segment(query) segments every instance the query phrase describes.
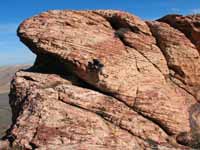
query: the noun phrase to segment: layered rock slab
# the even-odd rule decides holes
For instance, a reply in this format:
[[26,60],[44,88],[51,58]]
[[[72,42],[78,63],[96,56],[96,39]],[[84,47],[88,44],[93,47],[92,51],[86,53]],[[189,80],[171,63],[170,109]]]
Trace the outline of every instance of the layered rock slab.
[[[186,146],[199,147],[199,102],[199,54],[197,49],[187,37],[188,36],[184,34],[165,23],[156,22],[146,22],[133,15],[124,12],[105,10],[100,10],[96,11],[49,11],[33,17],[23,22],[18,29],[18,34],[21,40],[38,56],[34,67],[39,68],[58,68],[53,64],[55,62],[61,65],[59,73],[64,73],[68,72],[90,85],[90,90],[97,91],[102,95],[89,93],[88,97],[83,97],[88,94],[87,90],[68,85],[54,88],[53,93],[53,100],[59,100],[59,103],[66,103],[69,110],[73,109],[76,110],[75,106],[91,113],[102,117],[112,125],[119,127],[119,132],[129,131],[125,136],[134,136],[136,145],[137,137],[143,144],[138,148],[150,147],[148,139],[157,143],[164,143],[173,147],[180,146],[178,143]],[[44,89],[38,91],[48,95]],[[41,145],[36,142],[33,143],[42,147],[46,144]],[[18,98],[11,99],[14,103]],[[69,92],[76,98],[71,98]],[[98,109],[103,109],[107,113],[100,111]],[[83,92],[83,96],[76,93]],[[141,120],[145,121],[141,126]],[[111,105],[112,103],[113,107],[105,107]],[[132,146],[126,143],[127,147]],[[31,140],[27,140],[25,145]],[[14,105],[13,108],[19,108]],[[100,107],[105,104],[104,108]],[[102,132],[105,132],[103,127]]]
[[[56,149],[57,147],[63,149],[124,149],[142,149],[154,147],[161,147],[173,148],[173,143],[165,132],[149,120],[141,116],[137,113],[133,111],[123,103],[109,96],[104,95],[96,91],[72,85],[76,82],[64,79],[58,75],[27,72],[21,72],[23,71],[17,73],[13,83],[12,91],[10,97],[10,103],[14,114],[18,115],[13,117],[13,125],[10,134],[15,139],[12,146],[20,146],[27,149]],[[17,109],[20,103],[20,108],[16,113],[16,107]],[[76,85],[80,85],[77,81]]]

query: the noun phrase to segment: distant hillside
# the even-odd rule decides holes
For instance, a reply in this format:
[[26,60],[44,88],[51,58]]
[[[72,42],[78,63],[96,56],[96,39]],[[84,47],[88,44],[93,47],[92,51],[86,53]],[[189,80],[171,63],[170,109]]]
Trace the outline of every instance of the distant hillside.
[[30,65],[13,65],[15,66],[10,66],[0,67],[0,137],[3,136],[3,135],[7,128],[8,130],[10,123],[11,125],[11,110],[10,110],[8,94],[10,89],[10,83],[16,71],[20,70],[21,69],[25,69],[30,67]]
[[0,94],[0,138],[6,130],[6,128],[7,130],[11,122],[11,115],[12,117],[11,113],[10,106],[9,107],[8,93],[4,93],[6,94]]
[[10,86],[10,82],[16,71],[18,71],[18,70],[27,68],[31,65],[13,65],[15,66],[10,66],[0,67],[0,93],[8,93],[9,91]]

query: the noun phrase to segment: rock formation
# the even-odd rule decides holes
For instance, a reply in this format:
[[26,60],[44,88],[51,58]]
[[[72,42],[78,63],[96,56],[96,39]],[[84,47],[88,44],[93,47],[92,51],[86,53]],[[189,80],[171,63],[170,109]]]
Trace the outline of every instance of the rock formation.
[[11,146],[26,149],[35,149],[42,150],[53,149],[68,150],[75,149],[79,150],[98,149],[128,150],[139,149],[187,149],[200,147],[200,71],[199,28],[200,16],[167,16],[157,21],[144,21],[137,17],[128,13],[110,10],[82,11],[60,11],[56,10],[42,13],[24,21],[18,29],[18,35],[20,39],[37,57],[34,65],[28,71],[18,71],[12,82],[10,97],[10,103],[13,115],[11,127],[4,138],[4,145],[7,140]]

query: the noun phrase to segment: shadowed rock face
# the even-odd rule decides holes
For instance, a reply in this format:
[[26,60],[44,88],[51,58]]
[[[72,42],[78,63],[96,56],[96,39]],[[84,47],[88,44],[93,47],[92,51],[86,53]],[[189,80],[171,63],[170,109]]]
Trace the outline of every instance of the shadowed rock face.
[[133,15],[124,12],[108,10],[99,10],[95,11],[49,11],[33,17],[23,22],[18,29],[18,35],[23,43],[29,47],[37,56],[34,66],[28,71],[19,71],[11,84],[10,103],[13,113],[13,124],[5,138],[9,140],[11,145],[29,149],[120,149],[171,149],[198,148],[200,144],[200,104],[200,59],[198,49],[191,37],[181,30],[174,28],[166,23],[155,21],[146,22]]
[[200,18],[200,14],[196,14],[196,15],[185,16],[179,15],[168,15],[158,20],[159,21],[161,21],[167,23],[171,26],[183,32],[191,41],[197,48],[200,52],[200,22],[199,23]]

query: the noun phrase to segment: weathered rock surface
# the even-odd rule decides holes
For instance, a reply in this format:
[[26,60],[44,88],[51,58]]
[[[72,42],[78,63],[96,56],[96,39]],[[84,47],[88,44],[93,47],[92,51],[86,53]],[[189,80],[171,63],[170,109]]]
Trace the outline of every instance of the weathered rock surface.
[[[199,38],[190,39],[185,30],[193,30],[193,28],[185,28],[179,31],[175,27],[159,21],[150,21],[146,22],[133,15],[124,12],[107,10],[99,10],[95,11],[49,11],[28,19],[21,24],[18,30],[18,35],[23,43],[27,45],[37,56],[34,66],[28,71],[17,72],[13,81],[10,96],[10,103],[13,113],[13,123],[5,139],[9,140],[12,146],[18,146],[27,149],[129,149],[184,149],[200,147],[200,77],[200,58],[197,45]],[[195,17],[196,22],[200,21],[199,17]],[[195,25],[195,31],[200,29]],[[189,17],[182,17],[182,20],[186,19]],[[195,24],[191,19],[190,24]]]
[[200,14],[198,14],[194,15],[185,16],[179,15],[168,15],[158,20],[160,21],[168,23],[168,24],[177,29],[183,32],[193,43],[197,48],[200,52],[200,22],[199,23],[200,18]]

